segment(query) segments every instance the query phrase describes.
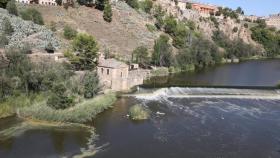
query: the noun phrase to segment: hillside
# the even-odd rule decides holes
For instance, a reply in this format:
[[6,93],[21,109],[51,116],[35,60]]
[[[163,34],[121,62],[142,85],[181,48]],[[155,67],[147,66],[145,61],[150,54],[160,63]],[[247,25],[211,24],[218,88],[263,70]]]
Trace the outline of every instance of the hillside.
[[159,33],[152,33],[147,30],[146,24],[150,23],[152,24],[153,22],[146,13],[139,13],[133,9],[123,2],[120,2],[113,6],[113,21],[110,23],[105,22],[103,19],[103,13],[100,11],[92,8],[81,6],[78,8],[70,8],[67,10],[63,9],[63,7],[54,7],[40,6],[35,6],[42,14],[44,18],[46,23],[49,24],[53,21],[57,24],[58,34],[62,36],[62,30],[65,25],[69,25],[74,28],[81,32],[86,32],[94,36],[98,42],[101,52],[105,49],[109,49],[111,53],[117,55],[126,59],[130,59],[130,55],[133,50],[137,47],[143,45],[151,49],[153,47],[154,41],[157,37]]
[[[6,47],[6,48],[17,47],[22,47],[26,44],[32,48],[43,49],[45,49],[48,44],[51,43],[53,47],[58,48],[60,48],[60,42],[58,38],[53,34],[54,33],[44,26],[38,25],[30,21],[25,21],[19,17],[8,14],[6,10],[0,8],[0,23],[2,24],[4,19],[7,18],[10,22],[13,28],[13,33],[11,36],[7,36],[9,43]],[[0,32],[3,32],[3,29],[1,25],[0,28]]]

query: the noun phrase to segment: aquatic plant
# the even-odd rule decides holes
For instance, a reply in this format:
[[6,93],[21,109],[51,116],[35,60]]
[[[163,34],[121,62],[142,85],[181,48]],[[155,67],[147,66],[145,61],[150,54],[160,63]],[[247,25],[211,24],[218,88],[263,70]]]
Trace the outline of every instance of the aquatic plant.
[[129,115],[132,120],[145,120],[149,118],[150,116],[150,114],[148,110],[141,105],[137,104],[133,106],[129,109]]
[[56,110],[46,105],[46,102],[43,102],[35,104],[30,107],[23,108],[19,110],[18,114],[20,117],[33,119],[50,121],[57,122],[83,123],[91,120],[96,117],[96,115],[111,107],[116,100],[116,96],[113,92],[108,94],[102,95],[96,97],[92,99],[86,99],[80,103],[68,109]]

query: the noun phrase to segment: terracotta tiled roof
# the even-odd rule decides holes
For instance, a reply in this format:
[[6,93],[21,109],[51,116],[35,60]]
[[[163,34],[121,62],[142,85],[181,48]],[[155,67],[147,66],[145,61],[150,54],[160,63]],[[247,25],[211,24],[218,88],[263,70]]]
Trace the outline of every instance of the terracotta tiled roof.
[[111,58],[112,59],[106,59],[99,61],[99,62],[98,66],[101,67],[116,68],[124,68],[128,67],[128,65],[115,59]]

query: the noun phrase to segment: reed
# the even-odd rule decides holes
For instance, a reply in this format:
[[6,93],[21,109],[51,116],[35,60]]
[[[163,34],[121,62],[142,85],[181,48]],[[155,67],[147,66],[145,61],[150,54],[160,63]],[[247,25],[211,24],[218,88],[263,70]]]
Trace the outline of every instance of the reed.
[[70,108],[62,110],[57,110],[47,106],[45,101],[31,105],[33,106],[23,108],[18,111],[18,114],[20,117],[33,119],[38,120],[42,120],[55,122],[74,123],[84,123],[93,119],[100,113],[107,109],[111,107],[116,100],[116,95],[112,93],[109,94],[101,95],[94,98],[85,100],[78,104]]
[[141,105],[137,104],[133,106],[129,109],[129,115],[132,120],[145,120],[149,118],[150,116],[150,114],[148,110]]

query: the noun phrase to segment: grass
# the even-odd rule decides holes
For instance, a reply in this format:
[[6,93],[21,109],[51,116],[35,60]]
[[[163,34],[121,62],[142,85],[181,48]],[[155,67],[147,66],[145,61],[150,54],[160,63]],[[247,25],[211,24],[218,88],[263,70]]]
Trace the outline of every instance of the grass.
[[17,110],[17,109],[30,106],[35,103],[43,101],[45,98],[45,94],[41,93],[42,94],[31,94],[29,95],[21,94],[17,96],[14,96],[7,98],[4,100],[0,102],[0,118],[2,118],[10,116],[15,114]]
[[149,118],[150,116],[150,114],[148,110],[146,109],[141,105],[138,104],[133,106],[129,109],[129,115],[132,120],[145,120]]
[[52,109],[53,108],[47,106],[45,101],[32,105],[33,106],[23,108],[19,110],[18,114],[20,117],[32,119],[37,120],[42,120],[54,122],[73,123],[84,123],[93,119],[97,116],[96,115],[111,107],[116,100],[116,95],[112,93],[108,94],[102,95],[96,97],[92,99],[85,100],[78,104],[73,107],[66,109],[62,110],[58,110]]

